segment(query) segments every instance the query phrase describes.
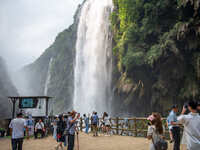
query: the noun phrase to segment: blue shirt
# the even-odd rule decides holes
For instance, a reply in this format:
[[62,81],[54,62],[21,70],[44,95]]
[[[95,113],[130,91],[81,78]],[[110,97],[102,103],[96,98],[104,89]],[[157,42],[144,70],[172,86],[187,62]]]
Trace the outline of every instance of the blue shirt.
[[93,115],[92,118],[92,122],[93,124],[97,124],[99,120],[99,119],[97,115]]
[[172,122],[177,122],[177,117],[176,113],[172,110],[169,115],[167,119],[169,128],[173,126],[171,123]]
[[69,123],[74,119],[71,117],[69,117],[68,120],[68,125],[69,133],[70,135],[74,135],[75,133],[77,121],[76,120],[73,124]]

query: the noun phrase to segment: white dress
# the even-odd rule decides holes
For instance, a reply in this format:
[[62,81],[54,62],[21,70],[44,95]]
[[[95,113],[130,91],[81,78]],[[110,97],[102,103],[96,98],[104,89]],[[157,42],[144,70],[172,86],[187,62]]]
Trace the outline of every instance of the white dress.
[[[148,129],[147,136],[152,136],[154,141],[154,143],[155,143],[161,139],[159,138],[163,135],[158,134],[156,131],[156,129],[154,125],[150,126],[148,126]],[[155,148],[151,140],[150,149],[151,150],[155,150]]]
[[109,117],[104,117],[104,120],[105,126],[109,126],[110,124]]

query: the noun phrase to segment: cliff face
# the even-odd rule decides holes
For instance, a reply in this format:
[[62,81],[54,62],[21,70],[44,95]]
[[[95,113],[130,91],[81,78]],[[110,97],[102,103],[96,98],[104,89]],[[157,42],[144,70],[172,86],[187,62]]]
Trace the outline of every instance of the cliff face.
[[1,67],[0,72],[0,119],[10,118],[11,116],[12,111],[12,107],[11,103],[8,99],[8,96],[17,96],[18,94],[17,95],[17,91],[16,89],[12,83],[12,82],[8,74],[4,60],[0,57],[0,69]]
[[[142,116],[153,111],[157,111],[166,114],[173,103],[181,105],[190,98],[198,98],[200,94],[199,90],[200,76],[200,10],[198,1],[192,0],[179,0],[181,1],[167,0],[113,0],[115,7],[111,17],[113,36],[113,84],[112,82],[114,94],[112,108],[115,114],[129,113],[132,115]],[[21,95],[44,95],[45,87],[49,71],[51,76],[49,84],[47,95],[54,97],[54,113],[62,112],[72,108],[72,103],[74,87],[73,71],[78,20],[80,14],[81,6],[80,6],[74,18],[74,24],[57,36],[55,41],[34,63],[29,65],[22,69],[19,76],[18,85],[23,85],[19,90]],[[50,60],[52,60],[51,68],[49,66]]]
[[111,17],[114,37],[114,48],[113,48],[115,63],[113,73],[113,85],[115,97],[113,103],[116,112],[123,112],[127,109],[127,113],[131,113],[137,115],[143,115],[155,111],[161,112],[165,115],[173,103],[182,104],[191,97],[196,98],[200,96],[199,90],[200,68],[199,63],[200,57],[200,14],[199,1],[187,0],[182,0],[178,1],[170,0],[113,0],[114,2],[115,8]]
[[[66,111],[72,107],[73,89],[73,69],[75,54],[76,37],[77,31],[78,21],[81,5],[80,5],[74,17],[74,22],[69,28],[58,34],[56,38],[54,43],[47,49],[45,51],[34,63],[27,66],[23,68],[20,72],[18,78],[19,82],[15,84],[25,83],[20,89],[20,94],[25,95],[44,95],[46,81],[48,77],[48,71],[50,74],[50,81],[48,85],[48,89],[46,94],[49,96],[53,96],[53,103],[54,113],[58,113]],[[51,59],[51,67],[48,67]]]

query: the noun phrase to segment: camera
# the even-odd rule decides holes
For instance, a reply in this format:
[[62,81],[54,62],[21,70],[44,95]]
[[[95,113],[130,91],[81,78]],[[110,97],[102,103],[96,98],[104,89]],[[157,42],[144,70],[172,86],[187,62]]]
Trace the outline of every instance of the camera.
[[184,104],[184,108],[187,109],[188,109],[188,104]]
[[149,126],[153,125],[149,122],[146,124]]

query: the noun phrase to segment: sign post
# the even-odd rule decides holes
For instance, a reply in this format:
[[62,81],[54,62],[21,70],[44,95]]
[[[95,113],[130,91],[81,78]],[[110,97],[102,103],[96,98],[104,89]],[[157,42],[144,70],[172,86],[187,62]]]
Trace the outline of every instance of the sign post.
[[19,101],[19,108],[21,109],[36,108],[38,103],[39,98],[41,100],[45,100],[46,102],[46,111],[45,115],[48,116],[48,115],[49,99],[53,97],[43,96],[33,96],[27,97],[29,96],[25,96],[23,97],[8,97],[11,101],[13,105],[12,112],[12,118],[15,118],[16,104],[17,101]]

